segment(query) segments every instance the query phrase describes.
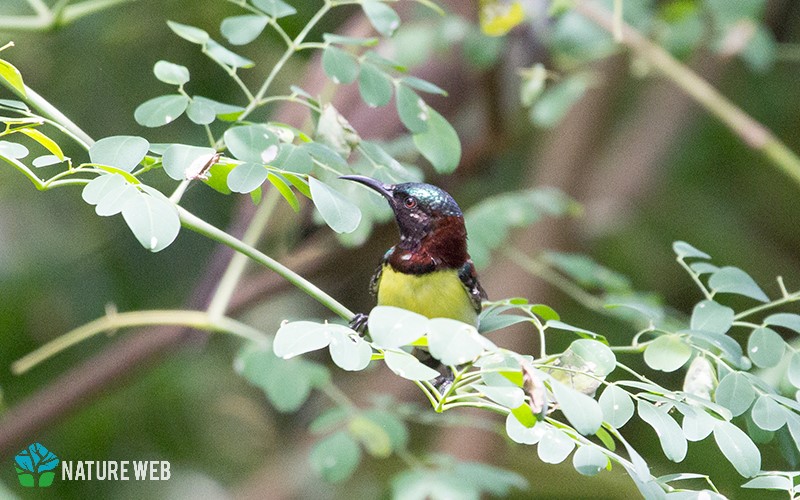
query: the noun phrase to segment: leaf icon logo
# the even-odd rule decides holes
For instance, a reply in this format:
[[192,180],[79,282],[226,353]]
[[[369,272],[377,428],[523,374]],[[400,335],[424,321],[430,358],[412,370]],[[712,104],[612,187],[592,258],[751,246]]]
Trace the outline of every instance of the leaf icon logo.
[[17,454],[15,458],[15,467],[21,487],[48,487],[52,484],[55,477],[54,469],[57,467],[60,461],[56,455],[41,444],[37,442],[28,446]]

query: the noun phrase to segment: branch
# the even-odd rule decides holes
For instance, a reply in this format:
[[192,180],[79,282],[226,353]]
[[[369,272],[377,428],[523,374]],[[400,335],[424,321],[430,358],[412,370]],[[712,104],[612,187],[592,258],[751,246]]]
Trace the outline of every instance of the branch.
[[[754,119],[724,96],[706,81],[677,60],[665,50],[652,42],[626,23],[622,23],[622,39],[621,43],[660,72],[730,128],[745,144],[758,151],[800,185],[800,158],[774,135],[768,128]],[[612,13],[606,11],[593,2],[582,0],[576,4],[575,10],[611,34],[615,31],[615,24]]]

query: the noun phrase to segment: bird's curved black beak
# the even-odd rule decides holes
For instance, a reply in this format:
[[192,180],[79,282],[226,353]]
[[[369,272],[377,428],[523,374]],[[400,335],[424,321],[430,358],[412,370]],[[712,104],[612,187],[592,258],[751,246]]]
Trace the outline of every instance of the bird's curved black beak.
[[394,206],[393,199],[394,192],[391,185],[385,184],[375,179],[369,177],[358,175],[345,175],[338,178],[360,183],[376,191],[387,199],[391,206]]

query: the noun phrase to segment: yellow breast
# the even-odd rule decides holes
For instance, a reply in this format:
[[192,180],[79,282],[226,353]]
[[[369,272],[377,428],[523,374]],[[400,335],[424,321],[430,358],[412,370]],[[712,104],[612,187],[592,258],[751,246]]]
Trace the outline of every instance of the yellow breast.
[[460,279],[456,270],[452,269],[441,270],[421,275],[404,274],[393,270],[391,266],[384,264],[378,287],[378,304],[399,307],[418,313],[430,318],[444,317],[454,319],[477,326],[477,314],[473,307],[468,293]]

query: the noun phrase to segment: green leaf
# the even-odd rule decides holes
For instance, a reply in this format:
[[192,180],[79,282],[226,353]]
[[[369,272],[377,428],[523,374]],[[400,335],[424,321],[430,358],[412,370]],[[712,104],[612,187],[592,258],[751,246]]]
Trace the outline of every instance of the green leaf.
[[708,331],[688,330],[682,330],[677,333],[689,336],[692,343],[704,347],[710,346],[721,350],[724,357],[728,359],[736,367],[747,369],[750,365],[749,359],[743,356],[742,348],[737,341],[726,335]]
[[290,173],[284,173],[283,176],[286,179],[302,194],[307,198],[311,200],[311,195],[309,186],[307,181],[301,177]]
[[281,0],[252,0],[253,5],[266,14],[277,19],[280,18],[296,14],[296,9],[290,5]]
[[275,356],[270,346],[250,344],[238,356],[234,365],[236,371],[249,381],[263,390],[275,408],[282,412],[296,411],[308,398],[312,387],[322,385],[328,381],[328,373],[323,367],[300,358],[284,360]]
[[791,479],[783,476],[767,475],[759,476],[749,481],[741,486],[742,488],[774,490],[779,490],[791,492],[793,488],[793,484]]
[[19,159],[25,158],[29,154],[29,150],[23,145],[16,143],[5,141],[0,141],[0,155],[2,155],[10,158]]
[[751,415],[752,421],[760,428],[767,431],[776,431],[784,426],[787,420],[786,411],[783,406],[778,403],[768,395],[764,394],[759,396],[752,408]]
[[36,158],[32,161],[32,165],[37,168],[41,168],[57,164],[63,162],[68,158],[60,159],[54,155],[44,155]]
[[645,351],[644,359],[648,366],[654,369],[669,372],[675,371],[682,367],[689,359],[692,353],[691,347],[685,343],[679,335],[661,335],[648,345]]
[[247,162],[237,166],[227,175],[227,184],[229,189],[234,192],[241,193],[249,193],[259,188],[267,178],[268,172],[266,168],[260,163],[253,163]]
[[367,0],[361,4],[365,14],[374,28],[384,36],[391,37],[394,32],[400,25],[400,19],[397,13],[390,7],[376,0]]
[[353,203],[346,197],[326,184],[313,177],[308,177],[309,186],[313,201],[315,206],[328,226],[338,233],[349,233],[354,231],[358,227],[362,216],[358,206]]
[[357,79],[359,75],[359,65],[357,59],[349,53],[337,47],[331,45],[325,48],[322,55],[322,62],[323,68],[327,76],[336,84],[349,84]]
[[331,357],[335,364],[341,368],[348,371],[360,371],[367,367],[371,359],[373,351],[369,344],[362,339],[357,333],[351,330],[347,331],[338,329],[330,331],[330,342],[329,349]]
[[740,54],[741,59],[747,63],[752,71],[763,73],[771,69],[775,62],[778,52],[778,45],[772,32],[768,28],[758,23],[748,42]]
[[388,367],[395,373],[401,377],[411,380],[430,380],[439,376],[439,372],[423,364],[412,355],[400,350],[384,350],[384,359]]
[[255,65],[253,61],[237,54],[231,51],[210,38],[206,43],[205,49],[205,53],[214,60],[219,63],[235,69],[240,68],[249,68]]
[[720,269],[716,266],[707,262],[692,262],[689,266],[693,271],[699,275],[708,274],[714,273]]
[[417,313],[391,306],[377,306],[370,312],[368,320],[368,329],[375,345],[382,348],[395,348],[408,345],[425,335],[428,331],[429,319]]
[[192,99],[187,108],[187,117],[194,123],[201,125],[207,125],[213,122],[216,118],[216,114],[214,108],[208,104],[202,101],[196,99]]
[[748,378],[740,372],[731,372],[721,380],[715,392],[715,401],[719,404],[729,409],[734,416],[738,416],[745,412],[751,405],[756,396],[754,388]]
[[303,174],[309,173],[313,168],[313,161],[308,149],[305,145],[295,146],[292,144],[281,144],[279,153],[272,165],[283,170]]
[[761,457],[758,449],[749,437],[744,432],[734,425],[722,420],[718,420],[714,429],[714,437],[717,444],[723,454],[734,467],[741,476],[748,477],[753,477],[760,471],[761,465]]
[[609,459],[603,451],[597,445],[582,445],[577,450],[573,456],[573,466],[577,472],[585,476],[595,476],[609,465]]
[[791,384],[797,388],[800,388],[800,352],[794,351],[790,357],[789,364],[787,370],[787,377]]
[[342,407],[335,406],[323,412],[309,424],[309,431],[313,434],[321,434],[329,432],[342,424],[351,414],[348,410]]
[[370,455],[381,458],[385,458],[391,455],[392,450],[391,441],[389,435],[384,431],[382,427],[371,420],[359,415],[350,421],[348,428],[351,435],[357,439]]
[[762,327],[753,330],[748,340],[747,349],[748,355],[754,364],[762,368],[772,367],[780,363],[784,353],[786,345],[781,336],[773,330],[767,327]]
[[565,117],[567,113],[584,95],[589,88],[590,80],[585,74],[574,74],[544,91],[538,100],[531,109],[530,116],[534,124],[546,128],[551,128],[555,126]]
[[688,448],[688,443],[681,429],[673,418],[663,409],[641,399],[638,404],[638,408],[639,416],[654,429],[659,438],[661,446],[667,458],[674,462],[681,462],[685,458]]
[[344,169],[348,168],[347,161],[338,153],[325,144],[314,142],[303,144],[303,148],[311,154],[314,159],[328,166],[338,169]]
[[288,359],[304,353],[324,348],[330,344],[333,331],[346,335],[353,331],[346,326],[326,323],[322,324],[309,321],[295,321],[282,324],[275,336],[273,343],[273,351],[279,358]]
[[144,158],[147,153],[149,146],[149,142],[141,137],[131,136],[112,136],[99,140],[89,148],[89,155],[92,163],[111,166],[130,173]]
[[182,115],[186,109],[189,103],[189,98],[183,95],[174,94],[161,96],[148,100],[137,107],[134,113],[134,117],[137,123],[143,126],[150,127],[158,127],[170,123]]
[[379,39],[374,37],[366,38],[345,36],[332,33],[324,33],[323,36],[324,41],[332,44],[349,45],[366,47],[378,45]]
[[678,258],[682,259],[689,258],[694,258],[711,259],[711,256],[704,252],[683,241],[675,241],[673,244],[673,250],[676,254]]
[[311,467],[325,480],[332,483],[340,482],[349,478],[357,468],[361,458],[361,451],[356,441],[347,433],[343,431],[339,431],[317,443],[312,449],[310,457]]
[[222,22],[220,28],[221,34],[233,45],[244,45],[253,41],[262,33],[268,22],[268,17],[260,15],[242,15],[225,18]]
[[609,347],[598,341],[590,339],[579,339],[572,342],[568,350],[574,352],[584,363],[589,370],[596,376],[604,377],[611,373],[616,367],[616,357]]
[[609,424],[617,429],[625,425],[634,414],[634,404],[628,392],[616,385],[613,384],[606,387],[599,399],[599,404],[603,414],[603,419]]
[[721,334],[725,334],[731,327],[734,320],[734,310],[728,307],[723,306],[712,300],[704,300],[696,305],[693,310],[690,323],[690,328],[694,330],[702,330],[709,331]]
[[488,386],[480,384],[474,384],[472,387],[493,401],[508,408],[516,408],[525,403],[525,395],[522,389],[514,386],[504,387]]
[[698,409],[695,411],[685,415],[681,426],[685,437],[690,441],[695,442],[705,439],[713,430],[718,420],[705,411]]
[[105,175],[100,175],[91,180],[84,188],[82,192],[82,196],[83,200],[92,205],[96,205],[95,210],[98,215],[103,216],[109,216],[121,212],[127,202],[134,196],[138,195],[138,190],[129,184],[121,174],[107,174]]
[[300,208],[299,201],[289,185],[288,185],[286,180],[282,177],[269,171],[267,178],[270,182],[278,191],[295,212],[299,212]]
[[424,133],[414,134],[413,139],[416,146],[421,153],[433,166],[438,173],[443,174],[453,172],[459,164],[461,157],[461,144],[457,133],[444,117],[432,108],[428,108],[429,115],[427,123],[428,128]]
[[578,432],[585,435],[592,435],[599,429],[602,424],[603,418],[603,413],[598,403],[592,398],[554,380],[550,380],[550,385],[561,410],[567,419]]
[[431,355],[446,365],[459,365],[475,359],[479,355],[483,352],[483,344],[480,336],[474,326],[450,318],[435,318],[428,321],[428,347]]
[[226,130],[223,136],[226,146],[233,156],[242,161],[247,162],[264,164],[269,163],[275,159],[278,153],[278,141],[276,136],[263,124],[253,125],[236,126]]
[[434,84],[425,80],[411,76],[405,76],[400,79],[400,83],[404,85],[423,92],[446,96],[448,95],[446,91]]
[[37,129],[25,127],[17,130],[37,142],[55,156],[61,161],[65,159],[64,155],[59,145],[49,137],[39,130]]
[[25,86],[20,71],[12,64],[0,58],[0,77],[7,81],[13,88],[23,96],[27,97]]
[[200,147],[177,144],[174,144],[169,146],[163,154],[162,161],[164,170],[168,176],[175,180],[180,180],[197,178],[212,159],[216,156],[216,152],[213,148],[207,147]]
[[[192,121],[199,124],[207,124],[208,116],[208,108],[212,109],[215,116],[226,121],[235,121],[245,108],[239,106],[223,103],[200,96],[193,96],[187,112]],[[199,110],[192,111],[192,105],[198,106]],[[192,112],[196,116],[192,119]]]
[[564,461],[575,448],[575,442],[571,439],[561,430],[548,425],[538,444],[537,451],[539,457],[542,462],[553,464],[558,464]]
[[364,102],[371,107],[379,107],[387,105],[391,101],[393,90],[392,81],[388,75],[374,64],[365,62],[361,66],[359,74],[359,91]]
[[767,316],[764,320],[764,325],[778,326],[790,329],[797,333],[800,333],[800,315],[791,313],[778,313]]
[[190,80],[190,74],[188,69],[184,66],[176,64],[163,60],[159,60],[154,66],[153,71],[157,79],[165,83],[182,86]]
[[153,252],[157,252],[169,246],[176,238],[180,229],[180,220],[176,206],[162,194],[154,189],[142,184],[142,189],[147,190],[131,198],[124,206],[122,212],[123,218],[142,246]]
[[206,185],[219,192],[226,195],[232,194],[227,185],[227,178],[230,173],[237,165],[232,163],[215,163],[208,171],[208,179],[203,179]]
[[429,117],[428,106],[413,90],[403,85],[398,85],[397,90],[396,107],[400,118],[402,122],[409,131],[413,133],[422,133],[426,131],[428,127],[427,121]]
[[762,302],[768,302],[769,298],[746,272],[738,268],[730,266],[726,266],[721,268],[710,276],[708,283],[713,292],[718,293],[733,293],[746,296]]
[[180,37],[190,42],[197,44],[204,44],[210,39],[209,34],[205,31],[199,28],[192,26],[186,25],[171,21],[167,21],[167,24],[172,31]]
[[518,474],[482,463],[474,462],[459,462],[455,464],[454,473],[461,482],[469,485],[479,492],[484,492],[494,497],[507,497],[511,488],[516,488],[522,490],[526,489],[528,485],[526,480]]
[[599,264],[585,255],[549,251],[544,253],[544,259],[555,267],[571,277],[585,288],[597,288],[611,292],[625,293],[631,291],[631,284],[628,278]]
[[524,426],[512,412],[506,419],[506,431],[509,437],[514,441],[521,444],[535,444],[539,442],[547,427],[545,423],[534,420],[534,424],[530,427]]

